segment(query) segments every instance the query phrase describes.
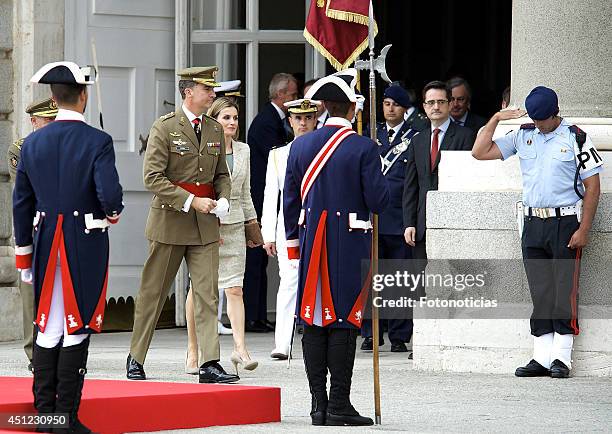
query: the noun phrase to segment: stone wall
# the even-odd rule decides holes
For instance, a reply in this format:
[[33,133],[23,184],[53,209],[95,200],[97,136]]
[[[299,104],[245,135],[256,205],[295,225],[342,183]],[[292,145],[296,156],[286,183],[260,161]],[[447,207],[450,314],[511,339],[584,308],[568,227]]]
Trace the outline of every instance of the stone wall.
[[24,113],[24,109],[31,101],[49,96],[49,86],[33,86],[29,81],[34,72],[47,62],[62,60],[64,51],[64,0],[0,0],[0,341],[21,339],[23,334],[21,301],[17,285],[18,276],[15,269],[12,227],[12,186],[9,181],[7,161],[7,147],[16,140],[28,134],[31,129],[28,116]]

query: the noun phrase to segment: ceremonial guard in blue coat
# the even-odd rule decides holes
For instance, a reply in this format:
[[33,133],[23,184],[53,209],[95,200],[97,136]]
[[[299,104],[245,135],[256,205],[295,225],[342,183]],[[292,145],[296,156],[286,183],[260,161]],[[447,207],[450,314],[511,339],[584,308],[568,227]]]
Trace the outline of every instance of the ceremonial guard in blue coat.
[[[362,320],[364,305],[367,298],[367,280],[362,277],[362,261],[369,261],[371,253],[371,213],[381,213],[388,203],[389,195],[385,179],[381,172],[381,164],[377,146],[369,139],[358,135],[352,130],[350,120],[354,117],[356,97],[354,89],[356,70],[346,70],[318,80],[304,98],[323,101],[331,116],[322,128],[297,138],[293,143],[288,158],[284,189],[283,205],[288,254],[290,259],[299,259],[299,277],[296,311],[299,323],[305,326],[302,342],[305,365],[312,397],[312,425],[372,425],[372,419],[360,416],[350,403],[350,387],[356,347],[356,339]],[[328,369],[331,375],[329,397],[326,388]]]
[[523,124],[520,128],[494,140],[493,133],[499,121],[522,117],[526,112],[522,110],[503,110],[495,114],[478,135],[472,152],[475,158],[483,160],[506,159],[517,153],[520,160],[523,185],[523,198],[516,210],[521,238],[523,261],[533,304],[533,311],[530,322],[534,343],[533,358],[526,365],[516,369],[515,375],[519,377],[547,376],[554,378],[566,378],[570,374],[574,336],[579,334],[578,313],[578,296],[582,250],[588,243],[589,234],[600,196],[599,174],[603,171],[603,162],[589,137],[579,128],[560,117],[557,94],[551,89],[539,85],[526,97],[525,106],[533,123]]
[[54,432],[91,432],[77,418],[86,367],[90,333],[102,331],[108,275],[109,249],[108,226],[117,222],[123,208],[121,187],[116,169],[112,137],[86,124],[83,115],[88,96],[87,85],[92,83],[88,68],[81,69],[73,62],[56,62],[44,66],[32,77],[31,82],[50,84],[52,96],[59,108],[55,122],[29,135],[25,140],[17,170],[13,197],[16,261],[24,281],[33,280],[36,310],[35,324],[38,330],[33,352],[34,388],[34,404],[39,413],[69,413],[69,429],[54,429]]
[[[403,224],[402,198],[407,158],[407,153],[412,137],[428,125],[427,118],[412,107],[408,93],[400,86],[396,84],[385,88],[383,103],[383,113],[385,121],[377,124],[377,137],[378,147],[383,163],[382,171],[387,181],[390,195],[390,202],[387,208],[379,217],[379,258],[393,260],[408,260],[412,258],[411,248],[406,243],[403,236],[404,229]],[[406,345],[411,339],[413,328],[412,318],[388,318],[387,323],[392,352],[408,352]],[[364,339],[361,346],[361,350],[372,351],[373,345],[371,319],[363,320],[361,334]],[[383,334],[383,328],[379,327],[380,334],[379,345],[384,345]],[[409,117],[404,116],[409,110],[413,110]]]

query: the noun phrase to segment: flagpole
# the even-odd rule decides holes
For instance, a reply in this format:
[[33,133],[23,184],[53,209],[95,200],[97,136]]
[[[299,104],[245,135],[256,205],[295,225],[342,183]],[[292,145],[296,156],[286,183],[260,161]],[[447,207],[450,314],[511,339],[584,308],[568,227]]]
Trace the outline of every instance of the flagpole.
[[[376,100],[376,88],[374,38],[374,22],[372,2],[370,0],[369,11],[369,80],[370,137],[375,143],[377,139],[376,116],[377,105]],[[381,401],[380,397],[381,391],[380,384],[379,361],[379,315],[378,308],[373,301],[372,296],[372,323],[373,345],[373,365],[374,387],[375,423],[381,425]],[[373,227],[371,265],[372,271],[372,280],[378,273],[378,215],[373,213]]]

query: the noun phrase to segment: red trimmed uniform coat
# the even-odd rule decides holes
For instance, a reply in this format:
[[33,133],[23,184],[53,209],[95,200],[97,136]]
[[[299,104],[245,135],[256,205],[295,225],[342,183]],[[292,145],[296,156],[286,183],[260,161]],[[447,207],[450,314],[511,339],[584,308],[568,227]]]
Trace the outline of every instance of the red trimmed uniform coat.
[[[62,282],[67,330],[69,334],[81,334],[101,331],[104,312],[109,254],[108,232],[106,228],[92,228],[97,223],[115,223],[122,209],[122,189],[115,166],[115,156],[111,136],[80,121],[57,121],[27,136],[18,166],[13,197],[13,210],[17,268],[32,268],[36,310],[35,323],[43,333],[49,312],[57,261],[61,264]],[[85,222],[87,213],[96,221],[88,230]]]
[[338,118],[331,118],[322,128],[295,139],[292,145],[288,159],[283,196],[283,207],[289,259],[300,259],[299,280],[296,312],[299,323],[313,325],[318,293],[323,327],[360,328],[367,291],[362,274],[362,261],[369,261],[371,252],[371,229],[358,229],[359,225],[367,228],[372,213],[381,213],[389,202],[389,193],[386,181],[381,172],[381,162],[376,144],[368,138],[351,133],[341,142],[323,166],[302,201],[302,183],[312,162],[321,156],[322,148],[340,129]]

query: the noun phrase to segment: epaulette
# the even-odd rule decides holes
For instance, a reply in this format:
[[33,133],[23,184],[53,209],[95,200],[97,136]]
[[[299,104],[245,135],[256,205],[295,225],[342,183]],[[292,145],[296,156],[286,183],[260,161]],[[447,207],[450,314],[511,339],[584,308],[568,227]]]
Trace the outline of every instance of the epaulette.
[[18,149],[21,150],[22,145],[25,139],[23,138],[21,138],[14,142],[14,146]]
[[520,126],[520,129],[525,130],[532,130],[536,128],[535,124],[533,123],[525,123]]
[[175,112],[171,112],[167,114],[160,117],[159,119],[162,120],[166,120],[175,116]]
[[582,148],[586,141],[586,133],[577,126],[576,125],[572,125],[568,127],[570,131],[575,134],[576,141],[580,150],[582,152]]

